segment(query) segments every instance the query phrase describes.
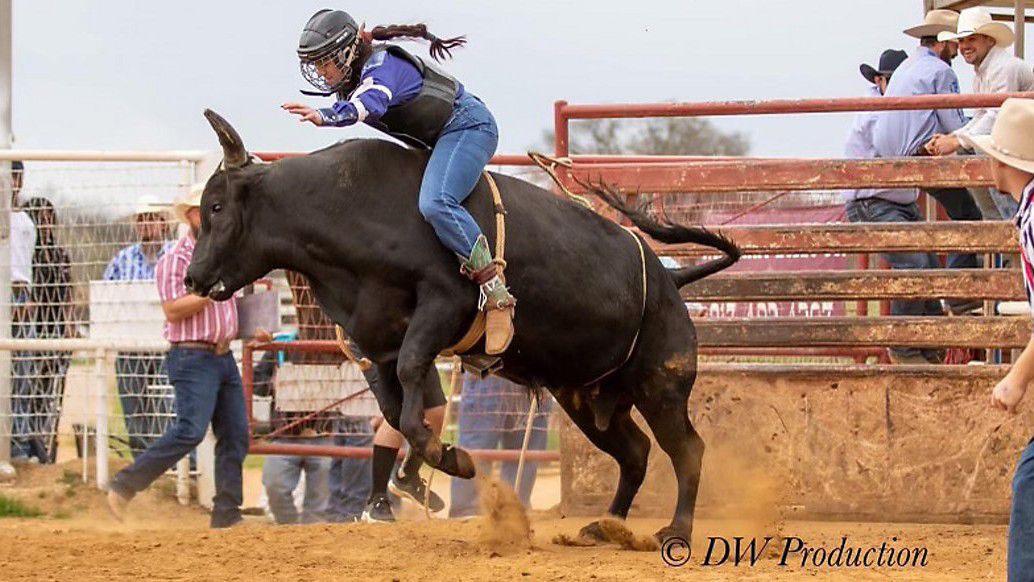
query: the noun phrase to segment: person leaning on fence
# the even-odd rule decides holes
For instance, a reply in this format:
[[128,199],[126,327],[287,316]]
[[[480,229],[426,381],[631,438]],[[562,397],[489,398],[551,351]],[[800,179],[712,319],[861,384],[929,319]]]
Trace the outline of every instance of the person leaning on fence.
[[[905,30],[906,34],[920,39],[920,45],[912,56],[901,64],[888,86],[885,95],[889,97],[902,97],[922,95],[959,95],[959,79],[950,64],[958,52],[958,45],[954,40],[938,38],[938,34],[956,31],[959,15],[953,11],[936,10],[928,13],[924,25]],[[874,130],[874,142],[878,158],[891,158],[930,155],[925,145],[936,135],[954,132],[965,125],[965,119],[960,109],[937,109],[933,110],[908,110],[879,112]],[[972,194],[966,188],[924,188],[944,208],[951,220],[980,221],[983,216]],[[918,189],[881,189],[881,197],[902,204],[908,204],[918,199]],[[947,268],[978,268],[981,260],[973,253],[953,253],[948,256]],[[982,302],[973,298],[947,301],[947,308],[954,314],[962,314],[981,308]],[[940,262],[935,259],[933,265],[910,264],[897,268],[939,268]],[[943,307],[926,313],[910,312],[909,315],[927,315],[942,314]],[[923,220],[918,215],[914,221]]]
[[[163,353],[150,351],[118,352],[115,363],[117,386],[131,454],[135,457],[140,454],[163,433],[169,422],[164,414],[159,414],[154,406],[148,406],[147,386],[155,384],[167,384]],[[135,281],[154,280],[156,266],[159,260],[172,247],[173,242],[169,240],[169,227],[165,209],[154,200],[143,198],[137,204],[132,215],[134,229],[138,242],[123,248],[108,263],[103,275],[104,281]]]
[[[459,446],[472,450],[478,449],[519,451],[522,447],[532,391],[527,388],[496,376],[490,376],[480,379],[470,374],[464,374],[459,417]],[[450,518],[464,518],[474,516],[480,513],[475,481],[452,478],[449,514]],[[528,450],[542,450],[546,448],[548,433],[548,423],[552,400],[547,395],[539,401],[534,415]],[[530,499],[537,473],[537,462],[526,462],[523,468],[518,496],[525,507],[530,507]],[[515,487],[519,461],[513,460],[501,462],[500,480]],[[478,474],[491,475],[491,463],[479,464]]]
[[[916,202],[916,192],[881,189],[856,189],[843,191],[846,215],[851,222],[917,222],[923,220]],[[937,51],[925,46],[919,48],[914,56],[901,59],[903,51],[883,51],[878,69],[863,64],[860,68],[863,77],[872,84],[871,93],[875,96],[884,94],[894,84],[903,64],[909,63],[911,67],[923,67],[941,70],[947,67],[938,56],[946,47],[935,47]],[[881,157],[875,134],[881,121],[881,112],[864,112],[856,117],[845,146],[845,155],[850,158],[868,159]],[[930,253],[896,253],[884,255],[893,269],[935,268],[939,266],[936,257]],[[942,315],[941,305],[935,300],[925,301],[895,301],[890,304],[893,315]],[[889,351],[892,361],[912,363],[927,363],[940,361],[937,351],[891,347]],[[909,29],[906,34],[921,34],[928,38],[931,31],[946,29],[948,25],[932,23]],[[902,138],[905,133],[899,129],[892,136],[888,135],[884,141],[891,137]],[[936,19],[938,15],[934,13],[928,20]],[[882,130],[888,131],[885,123]],[[946,18],[951,15],[940,15]]]
[[184,280],[196,243],[196,235],[201,223],[200,201],[205,185],[196,184],[188,198],[176,203],[174,208],[180,220],[188,224],[191,229],[157,262],[156,281],[166,319],[164,334],[172,346],[165,360],[169,378],[174,387],[176,403],[176,419],[166,432],[128,467],[117,473],[111,481],[108,504],[116,518],[123,519],[131,499],[178,462],[203,440],[210,422],[215,436],[215,493],[210,524],[214,528],[229,527],[241,521],[240,506],[242,502],[242,464],[248,450],[250,437],[241,377],[228,343],[236,336],[238,325],[235,299],[220,302],[188,293]]
[[[31,339],[36,337],[31,292],[33,280],[33,260],[38,234],[34,223],[29,215],[19,203],[24,177],[24,163],[14,160],[11,164],[10,263],[11,293],[11,337],[15,339]],[[11,389],[12,429],[11,458],[14,462],[35,460],[42,461],[48,457],[41,435],[37,434],[33,426],[33,383],[38,375],[35,357],[31,352],[13,351],[11,357]]]
[[[1034,100],[1022,99],[1008,99],[1002,106],[990,135],[961,135],[962,143],[992,157],[992,170],[996,188],[1017,200],[1019,205],[1016,221],[1019,232],[1023,276],[1028,298],[1034,313],[1034,206],[1034,150]],[[1011,582],[1031,580],[1034,575],[1034,439],[1032,439],[1021,456],[1014,475],[1012,507],[1009,525],[1008,556],[1008,578]],[[1004,377],[994,388],[991,395],[991,404],[996,408],[1014,413],[1034,378],[1034,336]]]
[[[58,339],[75,336],[72,309],[71,260],[66,249],[59,244],[55,235],[57,217],[53,204],[45,198],[33,197],[26,204],[27,211],[37,228],[37,242],[33,255],[33,282],[30,292],[30,303],[34,305],[33,320],[36,337],[40,339]],[[31,405],[34,419],[33,428],[47,456],[39,458],[43,462],[54,463],[57,456],[57,429],[71,352],[37,352],[33,354],[36,374],[33,383],[33,397]]]
[[[974,67],[973,94],[986,94],[1025,92],[1034,90],[1034,70],[1021,59],[1011,54],[1007,49],[1014,41],[1013,31],[1006,24],[994,21],[985,7],[973,7],[961,11],[956,31],[939,33],[938,38],[958,42],[960,52],[967,63]],[[961,140],[963,136],[989,135],[998,112],[993,108],[977,108],[969,122],[949,135],[938,134],[931,139],[926,148],[932,155],[947,155],[957,153],[971,153],[962,147]],[[987,219],[1010,219],[1016,214],[1017,204],[1011,196],[1002,194],[992,189],[989,194],[982,194],[991,198],[993,211],[984,213]]]
[[[326,521],[326,512],[330,498],[329,477],[331,462],[329,457],[297,455],[270,455],[265,458],[262,471],[262,480],[269,502],[269,508],[277,524],[314,523]],[[284,411],[278,406],[277,381],[277,372],[283,352],[267,351],[253,370],[253,393],[257,396],[271,396],[271,428],[275,431],[280,431],[273,443],[319,446],[331,446],[339,415],[334,412],[326,412],[307,420],[303,420],[311,411]],[[305,490],[300,516],[295,505],[294,494],[303,473],[305,477]],[[290,341],[298,338],[294,334],[277,334],[276,341]],[[267,333],[259,332],[255,339],[261,342],[273,340]]]

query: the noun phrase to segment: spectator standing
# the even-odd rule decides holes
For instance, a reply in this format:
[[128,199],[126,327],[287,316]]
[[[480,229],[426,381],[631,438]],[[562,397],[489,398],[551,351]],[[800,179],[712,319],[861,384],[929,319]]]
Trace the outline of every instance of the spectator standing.
[[[30,216],[18,202],[24,179],[24,163],[14,160],[11,164],[11,212],[10,217],[11,239],[11,313],[12,323],[11,338],[16,339],[31,339],[36,337],[33,320],[34,307],[31,296],[33,277],[32,262],[37,240],[37,230]],[[11,394],[12,428],[11,459],[16,462],[33,460],[44,461],[48,457],[42,440],[34,429],[34,412],[33,383],[38,375],[34,353],[25,351],[13,351],[11,356],[12,376]]]
[[[33,197],[27,203],[27,211],[37,228],[37,241],[33,256],[33,282],[30,292],[30,302],[35,306],[33,319],[36,337],[42,339],[59,339],[73,336],[72,311],[71,261],[66,249],[59,244],[54,233],[57,222],[55,210],[51,202],[45,198]],[[38,352],[34,354],[36,375],[32,382],[33,396],[31,404],[35,437],[40,440],[40,462],[53,463],[57,459],[57,430],[65,384],[65,379],[71,356],[70,352]]]
[[248,450],[250,437],[241,377],[228,343],[236,336],[238,326],[236,306],[234,299],[218,302],[189,293],[183,281],[196,244],[196,236],[201,224],[200,203],[205,185],[199,184],[192,188],[188,198],[175,204],[176,215],[191,228],[157,263],[156,281],[166,318],[165,337],[172,345],[165,362],[174,388],[176,401],[176,419],[166,432],[129,466],[115,475],[111,482],[108,498],[109,507],[116,518],[122,519],[133,496],[143,490],[197,446],[203,440],[210,422],[216,438],[215,453],[215,493],[210,524],[214,528],[230,527],[241,521],[242,487],[242,464]]
[[[496,376],[489,376],[482,379],[465,373],[460,403],[459,424],[459,446],[468,450],[485,449],[521,450],[532,392],[527,388]],[[475,481],[454,478],[451,482],[451,499],[449,516],[453,518],[471,517],[479,513]],[[552,400],[547,396],[539,400],[534,416],[528,450],[542,450],[546,448],[548,433],[548,421]],[[525,507],[530,507],[530,499],[537,473],[537,462],[527,461],[524,466],[518,495]],[[518,461],[503,461],[500,470],[500,480],[512,486],[516,483]],[[478,474],[491,475],[491,463],[479,463]]]
[[[263,464],[262,480],[269,502],[269,507],[277,524],[316,523],[325,521],[330,494],[329,485],[330,457],[294,455],[268,455]],[[260,396],[271,396],[271,426],[274,431],[281,431],[271,442],[285,444],[296,444],[318,446],[330,446],[334,444],[332,434],[337,424],[337,413],[328,413],[294,424],[302,418],[309,415],[310,411],[284,412],[278,406],[277,373],[280,353],[268,351],[254,369],[254,394]],[[304,472],[305,490],[300,515],[295,504],[294,494]],[[289,341],[297,338],[296,334],[277,334],[276,341]],[[268,334],[259,333],[255,338],[259,341],[269,341]]]
[[[155,406],[148,406],[148,385],[166,385],[168,381],[164,367],[164,353],[149,351],[129,351],[117,353],[115,364],[117,387],[132,457],[138,456],[165,431],[170,422],[165,414],[158,414]],[[157,263],[174,244],[169,240],[169,227],[165,209],[152,199],[142,198],[138,204],[132,216],[137,242],[120,250],[107,265],[103,277],[104,281],[154,281]]]
[[[327,509],[327,520],[334,522],[354,522],[360,519],[371,492],[372,461],[368,458],[344,458],[336,457],[331,461],[329,477],[330,498]],[[333,324],[316,303],[309,284],[304,276],[289,270],[286,275],[296,308],[298,323],[298,338],[302,340],[315,340],[334,341],[336,337]],[[334,436],[334,444],[338,446],[359,447],[371,447],[373,443],[373,431],[370,418],[360,416],[342,415]],[[296,361],[311,364],[340,365],[345,359],[342,354],[310,353],[298,353]],[[368,382],[372,375],[366,374]]]

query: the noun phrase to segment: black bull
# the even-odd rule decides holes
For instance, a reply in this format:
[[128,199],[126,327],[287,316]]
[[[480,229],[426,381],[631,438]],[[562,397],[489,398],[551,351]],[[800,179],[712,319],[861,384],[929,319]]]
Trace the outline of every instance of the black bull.
[[[378,140],[353,140],[301,157],[270,164],[251,164],[238,133],[218,115],[205,111],[224,148],[223,167],[208,180],[201,202],[201,227],[186,283],[194,292],[221,300],[275,268],[295,270],[308,278],[320,306],[374,362],[380,381],[373,389],[386,420],[401,431],[428,463],[450,474],[471,477],[475,467],[466,451],[443,445],[423,423],[423,383],[432,374],[435,357],[463,336],[476,314],[478,288],[459,273],[457,257],[447,250],[418,211],[417,197],[428,154]],[[657,536],[690,536],[704,445],[688,418],[687,403],[696,375],[696,335],[677,287],[729,266],[738,259],[739,250],[728,240],[701,229],[656,223],[602,188],[596,192],[631,218],[641,230],[664,242],[694,242],[720,249],[725,256],[699,266],[667,271],[644,244],[646,283],[644,309],[643,264],[639,247],[627,231],[589,210],[524,181],[496,175],[506,210],[506,280],[517,298],[514,341],[503,356],[502,376],[523,385],[546,387],[589,440],[618,461],[621,476],[609,513],[624,519],[646,473],[650,440],[632,419],[631,407],[638,409],[673,465],[679,489],[674,519]],[[465,204],[492,242],[496,237],[491,191],[483,178]]]

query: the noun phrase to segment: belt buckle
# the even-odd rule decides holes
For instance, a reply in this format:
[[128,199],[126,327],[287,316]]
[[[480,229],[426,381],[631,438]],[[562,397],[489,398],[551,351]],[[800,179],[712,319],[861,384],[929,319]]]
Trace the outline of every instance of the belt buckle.
[[216,342],[214,345],[213,351],[215,355],[220,356],[229,353],[229,342],[224,340],[225,341]]

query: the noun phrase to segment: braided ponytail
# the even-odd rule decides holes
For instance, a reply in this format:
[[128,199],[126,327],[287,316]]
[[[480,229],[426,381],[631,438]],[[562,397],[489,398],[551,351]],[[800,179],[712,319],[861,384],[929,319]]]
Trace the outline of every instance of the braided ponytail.
[[370,39],[384,41],[400,37],[421,38],[430,42],[429,52],[432,58],[436,61],[451,57],[451,49],[463,46],[467,43],[464,35],[446,39],[439,38],[428,31],[426,24],[420,23],[412,25],[399,25],[377,26],[369,32]]

